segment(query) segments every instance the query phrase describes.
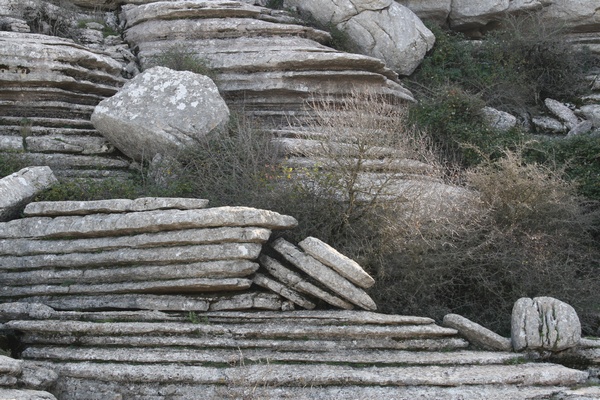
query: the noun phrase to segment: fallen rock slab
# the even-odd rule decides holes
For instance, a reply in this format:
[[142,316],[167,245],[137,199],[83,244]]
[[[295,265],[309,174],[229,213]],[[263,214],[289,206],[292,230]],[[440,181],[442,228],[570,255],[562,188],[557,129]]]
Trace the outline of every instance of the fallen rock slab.
[[49,188],[54,184],[58,182],[52,171],[49,167],[28,167],[1,179],[0,180],[0,221],[5,221],[17,216],[21,209],[38,194],[44,190]]
[[471,343],[479,347],[490,350],[505,351],[509,352],[512,351],[512,344],[510,338],[505,338],[476,323],[456,314],[448,314],[444,316],[443,325],[455,329]]
[[262,274],[256,274],[253,278],[253,282],[258,285],[277,293],[286,298],[290,300],[294,303],[306,309],[314,309],[316,305],[309,300],[305,298],[297,292],[274,280],[269,278]]
[[368,288],[374,285],[375,280],[368,274],[364,270],[358,263],[340,253],[326,243],[314,237],[308,237],[298,244],[305,252],[327,266],[333,269],[345,278],[349,280],[353,283],[363,288]]
[[368,310],[375,310],[377,307],[374,301],[369,297],[367,293],[353,285],[347,280],[331,269],[310,256],[303,253],[293,245],[281,238],[271,244],[272,248],[282,255],[285,259],[341,297],[354,304]]

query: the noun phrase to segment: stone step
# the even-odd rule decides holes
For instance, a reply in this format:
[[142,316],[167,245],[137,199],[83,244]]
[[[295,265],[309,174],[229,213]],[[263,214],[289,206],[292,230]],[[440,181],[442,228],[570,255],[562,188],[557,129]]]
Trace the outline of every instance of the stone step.
[[[262,246],[258,243],[223,243],[215,244],[129,249],[120,249],[86,253],[51,254],[26,256],[0,256],[0,270],[10,271],[55,268],[79,268],[83,267],[90,268],[105,266],[110,267],[134,264],[160,265],[238,259],[256,259],[260,253]],[[0,276],[0,285],[2,281]]]
[[55,238],[119,236],[124,235],[182,229],[221,227],[261,227],[271,229],[289,229],[296,226],[297,222],[293,217],[282,215],[272,211],[255,209],[247,207],[218,207],[198,210],[166,210],[130,213],[122,215],[118,214],[56,217],[58,218],[38,217],[26,218],[0,224],[0,238]]
[[572,386],[583,383],[587,379],[588,373],[571,369],[558,365],[542,363],[537,364],[529,363],[519,365],[441,366],[380,367],[356,368],[349,366],[321,365],[272,365],[268,364],[220,368],[216,367],[182,366],[169,364],[153,365],[131,365],[127,364],[82,362],[70,363],[39,362],[40,366],[54,368],[60,376],[104,381],[152,383],[211,384],[217,385],[232,382],[237,382],[252,386],[298,386],[303,387],[339,385],[384,386],[433,386],[496,385],[500,384],[538,386]]
[[133,282],[153,280],[209,278],[213,279],[228,278],[240,278],[253,274],[259,268],[259,264],[244,260],[219,261],[151,266],[138,265],[124,268],[83,269],[71,268],[64,270],[58,270],[46,269],[33,271],[13,273],[3,273],[0,277],[0,285],[13,286],[17,287],[39,285],[62,285],[75,283],[79,284]]
[[282,351],[278,349],[247,348],[243,349],[212,349],[198,350],[167,348],[155,348],[149,347],[137,348],[104,346],[105,348],[57,346],[32,346],[24,350],[21,357],[27,360],[44,360],[56,362],[74,361],[83,362],[112,362],[138,364],[165,363],[171,364],[208,365],[213,364],[246,365],[262,363],[275,363],[330,364],[339,363],[347,365],[368,364],[400,366],[421,365],[489,365],[498,364],[503,365],[524,363],[525,359],[522,355],[515,353],[473,351],[439,352],[432,351],[420,352],[396,350],[347,350],[339,349],[315,351]]
[[[429,351],[450,351],[468,348],[469,343],[462,339],[457,337],[422,339],[361,338],[360,340],[341,339],[337,340],[316,340],[304,338],[300,340],[252,339],[244,339],[221,337],[202,337],[197,335],[183,336],[164,335],[152,336],[104,336],[76,335],[64,334],[59,336],[54,333],[46,334],[42,333],[24,333],[20,340],[25,344],[34,345],[67,345],[104,347],[109,346],[179,348],[196,349],[255,349],[259,348],[280,351],[291,351],[314,352],[350,350],[406,350],[422,352]],[[203,316],[199,314],[198,318],[203,319]]]
[[247,228],[227,227],[223,228],[193,229],[169,231],[136,235],[105,238],[75,239],[71,240],[63,239],[52,240],[22,239],[0,239],[0,255],[9,255],[20,256],[31,255],[80,253],[106,251],[127,248],[136,249],[171,246],[229,243],[263,243],[267,241],[271,233],[269,229],[248,227]]
[[10,321],[5,324],[6,328],[13,329],[24,332],[34,332],[47,334],[68,332],[80,335],[138,335],[142,334],[155,335],[186,335],[190,334],[223,336],[244,339],[272,339],[331,340],[335,339],[344,340],[354,339],[361,340],[365,338],[374,339],[429,339],[453,337],[457,335],[457,330],[441,327],[433,324],[425,325],[406,325],[388,326],[366,325],[303,325],[280,322],[252,324],[199,324],[166,322],[162,323],[140,322],[95,323],[91,322],[65,321],[47,320],[49,321]]
[[116,169],[127,170],[130,166],[130,162],[122,158],[114,156],[114,157],[91,155],[68,154],[60,153],[35,153],[19,153],[19,158],[29,166],[49,166],[58,176],[60,170],[67,169],[76,169],[74,168],[104,170]]
[[71,129],[90,130],[90,131],[94,130],[93,124],[88,120],[77,119],[61,118],[28,117],[26,118],[20,117],[2,116],[0,119],[0,127],[7,126],[22,126],[24,122],[28,122],[33,126],[43,127],[64,128]]
[[[154,383],[156,384],[130,382],[124,385],[120,382],[97,381],[67,377],[61,377],[54,390],[61,400],[99,400],[98,392],[106,399],[121,398],[129,400],[178,400],[193,399],[216,400],[231,399],[308,400],[341,399],[363,400],[368,399],[421,400],[441,399],[448,400],[530,400],[549,399],[556,396],[582,393],[583,389],[572,391],[563,386],[481,385],[467,385],[456,387],[432,386],[369,386],[336,384],[329,386],[301,386],[289,387],[246,384],[244,381],[238,382],[226,381],[218,385]],[[594,397],[563,397],[565,398],[586,400]]]
[[95,138],[102,139],[98,131],[93,128],[87,128],[55,127],[40,126],[32,124],[28,128],[23,128],[23,125],[18,124],[14,125],[5,125],[1,127],[3,134],[10,135],[20,135],[25,132],[28,134],[28,149],[39,151],[38,149],[43,149],[46,151],[50,151],[48,144],[40,143],[43,138],[49,140],[52,138],[45,138],[46,136],[70,138],[82,137],[83,138]]

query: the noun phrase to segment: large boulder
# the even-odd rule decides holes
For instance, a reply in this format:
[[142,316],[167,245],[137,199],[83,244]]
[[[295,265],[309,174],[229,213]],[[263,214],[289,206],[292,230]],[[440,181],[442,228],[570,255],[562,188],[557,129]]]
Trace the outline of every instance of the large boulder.
[[451,10],[452,0],[397,0],[397,2],[407,7],[423,20],[435,21],[437,24],[444,25],[446,24]]
[[600,8],[597,0],[580,0],[576,1],[564,0],[553,0],[550,5],[543,10],[542,17],[548,21],[557,23],[561,26],[577,32],[595,32],[600,30]]
[[581,338],[581,325],[578,317],[573,307],[559,300],[549,297],[537,297],[532,299],[528,298],[518,299],[513,308],[511,323],[511,332],[513,348],[517,351],[526,350],[547,350],[556,352],[577,346]]
[[410,9],[391,0],[375,0],[358,3],[350,1],[286,0],[287,5],[298,7],[302,11],[308,12],[323,25],[333,25],[347,34],[352,44],[359,52],[385,61],[388,66],[402,75],[410,75],[422,61],[427,51],[431,49],[435,41],[435,36]]
[[118,148],[125,154],[138,161],[150,160],[157,154],[175,154],[189,146],[197,144],[200,139],[211,132],[224,126],[229,117],[229,110],[213,81],[209,77],[186,71],[176,71],[162,67],[153,67],[128,82],[116,95],[101,102],[95,109],[91,119],[95,127]]

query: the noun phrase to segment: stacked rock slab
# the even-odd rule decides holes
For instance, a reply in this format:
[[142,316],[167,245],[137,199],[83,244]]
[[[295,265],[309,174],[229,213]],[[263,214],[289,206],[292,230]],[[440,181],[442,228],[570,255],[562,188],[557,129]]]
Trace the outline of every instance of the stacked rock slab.
[[103,99],[113,95],[125,81],[121,76],[122,65],[109,56],[74,43],[72,40],[38,34],[0,31],[0,153],[15,153],[29,166],[50,166],[58,177],[104,177],[111,174],[119,176],[125,174],[130,164],[118,154],[110,143],[96,132],[89,121],[95,106]]
[[194,321],[186,313],[136,312],[77,312],[53,311],[43,319],[35,318],[35,305],[29,305],[31,313],[10,314],[11,304],[2,304],[0,308],[0,319],[7,329],[19,334],[25,347],[20,357],[39,366],[55,370],[59,378],[49,391],[62,400],[83,400],[103,398],[150,399],[298,398],[304,399],[347,398],[371,399],[376,398],[410,399],[419,398],[478,399],[516,399],[539,398],[562,392],[586,379],[587,373],[552,364],[526,362],[518,353],[467,351],[468,342],[456,336],[456,330],[437,326],[428,318],[386,315],[357,311],[221,312],[198,313]]
[[134,309],[198,311],[254,308],[265,309],[282,309],[282,300],[277,294],[246,290],[253,284],[249,277],[258,269],[257,258],[272,229],[286,229],[296,225],[296,219],[269,211],[242,207],[205,208],[208,201],[195,199],[142,198],[134,200],[108,200],[88,202],[51,202],[31,203],[25,209],[25,218],[0,224],[0,301],[38,302],[62,309]]
[[0,355],[0,399],[23,400],[57,400],[53,395],[40,389],[43,388],[35,386],[48,386],[53,383],[58,377],[55,372],[46,368],[42,368],[37,366],[33,363],[15,359],[6,356]]
[[122,17],[126,22],[125,38],[132,48],[136,48],[143,68],[153,64],[153,58],[166,50],[177,48],[190,52],[205,61],[207,65],[216,75],[215,80],[229,106],[241,108],[246,112],[264,116],[298,115],[304,112],[306,99],[348,94],[353,90],[369,90],[398,99],[412,101],[412,95],[399,84],[396,73],[387,68],[382,61],[365,56],[340,52],[324,45],[331,39],[328,33],[302,25],[300,21],[282,12],[237,1],[172,1],[123,6]]

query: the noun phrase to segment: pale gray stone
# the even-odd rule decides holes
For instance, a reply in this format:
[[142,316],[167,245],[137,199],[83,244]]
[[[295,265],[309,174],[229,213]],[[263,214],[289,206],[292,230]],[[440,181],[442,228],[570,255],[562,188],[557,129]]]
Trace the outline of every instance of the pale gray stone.
[[594,104],[592,105],[586,105],[581,107],[581,111],[585,117],[587,119],[592,122],[593,126],[596,128],[600,128],[600,104]]
[[126,236],[82,239],[58,239],[50,241],[33,239],[0,239],[0,255],[11,255],[20,256],[44,254],[63,254],[93,252],[112,250],[126,248],[135,249],[170,246],[233,243],[266,243],[271,233],[270,229],[247,227],[217,227],[217,228],[177,230]]
[[588,120],[584,120],[575,126],[568,132],[567,137],[569,137],[589,132],[593,129],[593,124],[592,122]]
[[572,30],[583,32],[597,32],[600,28],[600,22],[598,18],[598,4],[596,0],[580,0],[575,2],[567,0],[553,0],[548,7],[544,8],[541,13],[541,17],[549,23],[556,23]]
[[34,390],[20,389],[6,389],[0,388],[0,399],[13,400],[56,400],[56,397],[50,393],[41,391]]
[[10,376],[17,376],[22,373],[23,361],[14,359],[6,356],[0,355],[0,374]]
[[556,100],[549,98],[545,98],[544,102],[547,108],[558,118],[563,122],[568,129],[573,129],[579,122],[579,120],[573,111],[568,107],[564,104]]
[[396,0],[401,4],[407,7],[423,20],[431,20],[441,25],[446,24],[451,8],[452,0]]
[[281,238],[271,244],[272,248],[282,255],[288,261],[311,277],[324,285],[338,295],[350,302],[368,310],[375,310],[377,307],[375,303],[366,292],[352,284],[330,268],[324,265],[315,259],[303,253],[293,245]]
[[312,237],[307,237],[298,244],[305,252],[322,263],[331,268],[353,283],[363,288],[368,288],[374,285],[375,281],[357,262],[345,256],[329,245],[319,239]]
[[292,289],[312,296],[322,300],[336,307],[344,309],[351,309],[354,307],[350,303],[319,288],[286,267],[277,261],[263,254],[259,258],[260,264],[274,277]]
[[215,297],[210,301],[209,311],[235,310],[252,309],[275,310],[280,310],[282,306],[282,302],[281,297],[273,293],[251,292],[232,296]]
[[581,327],[579,319],[573,307],[559,300],[549,297],[537,297],[533,299],[527,298],[521,298],[514,303],[511,322],[511,332],[513,348],[517,351],[526,350],[547,350],[555,352],[561,351],[578,345],[581,338]]
[[48,153],[54,152],[93,155],[91,154],[109,154],[114,152],[114,147],[105,138],[97,137],[70,135],[53,135],[44,136],[31,136],[24,139],[28,150],[26,151]]
[[56,313],[53,309],[43,304],[12,303],[0,303],[0,321],[6,321],[18,319],[49,319]]
[[30,362],[25,362],[23,365],[23,370],[21,375],[19,376],[18,381],[19,386],[28,389],[41,390],[45,390],[55,383],[58,378],[58,374],[51,369],[36,366],[36,365]]
[[512,351],[511,339],[503,337],[466,318],[456,314],[448,314],[444,316],[443,325],[452,328],[456,329],[459,333],[473,344],[484,349],[509,352]]
[[198,210],[171,210],[151,211],[135,213],[79,216],[69,216],[53,218],[45,217],[35,217],[0,223],[0,238],[38,238],[93,237],[123,235],[157,232],[165,230],[220,227],[244,227],[248,226],[272,229],[291,229],[298,225],[295,218],[279,214],[272,211],[262,210],[246,207],[217,207]]
[[4,386],[13,387],[11,386],[16,386],[17,382],[18,382],[17,377],[9,375],[0,375],[0,387]]
[[0,180],[0,221],[5,221],[16,216],[24,206],[38,194],[58,182],[52,171],[49,167],[28,167],[1,179]]
[[545,117],[536,117],[532,118],[532,123],[538,131],[540,131],[543,133],[565,133],[567,128],[564,124],[557,120],[553,118],[549,117]]
[[20,257],[10,256],[0,256],[0,270],[13,270],[36,269],[52,267],[65,268],[104,266],[108,267],[131,264],[149,264],[159,265],[239,259],[245,259],[252,260],[257,258],[263,246],[257,243],[224,243],[215,244],[184,246],[173,246],[162,248],[122,249],[112,250],[93,253],[77,253],[37,255]]
[[229,118],[229,109],[221,97],[215,84],[209,77],[186,71],[176,71],[161,67],[154,67],[145,71],[126,83],[116,95],[104,100],[97,105],[91,118],[95,128],[125,154],[137,161],[150,160],[157,154],[176,154],[185,149],[199,144],[199,140],[211,132],[223,128]]
[[194,295],[164,295],[142,294],[104,294],[99,296],[85,295],[53,296],[40,296],[20,299],[20,301],[25,301],[45,304],[59,310],[89,310],[108,309],[131,310],[133,309],[144,310],[178,311],[183,312],[193,311],[198,312],[208,311],[210,303],[210,298]]
[[516,117],[506,112],[495,109],[491,107],[484,107],[482,110],[485,118],[492,128],[505,132],[515,127],[517,122]]
[[294,303],[306,309],[313,309],[316,305],[307,299],[297,292],[270,278],[262,274],[256,274],[253,278],[253,282],[258,285],[270,290],[290,300]]
[[208,206],[209,201],[204,199],[184,198],[166,198],[146,197],[132,200],[126,199],[118,199],[87,201],[71,201],[37,202],[28,204],[24,212],[24,216],[55,216],[78,215],[85,215],[99,213],[113,213],[175,209],[181,210],[202,209]]

